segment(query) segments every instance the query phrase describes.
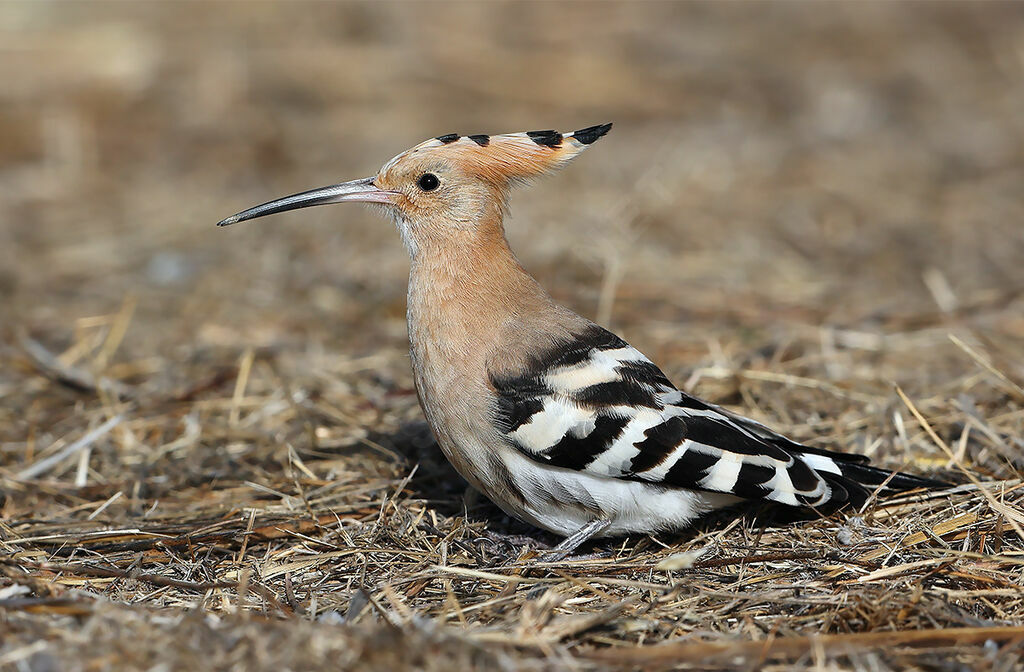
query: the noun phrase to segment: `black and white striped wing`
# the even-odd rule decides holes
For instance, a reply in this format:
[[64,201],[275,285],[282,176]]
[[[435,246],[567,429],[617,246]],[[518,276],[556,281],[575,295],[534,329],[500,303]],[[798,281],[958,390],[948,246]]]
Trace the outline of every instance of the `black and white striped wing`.
[[521,375],[491,378],[497,397],[494,418],[509,442],[526,456],[550,466],[582,471],[601,477],[632,480],[732,494],[743,498],[772,500],[786,505],[819,507],[844,504],[849,497],[838,461],[847,457],[802,447],[754,422],[738,417],[678,391],[649,359],[615,335],[595,325],[572,340],[539,356]]

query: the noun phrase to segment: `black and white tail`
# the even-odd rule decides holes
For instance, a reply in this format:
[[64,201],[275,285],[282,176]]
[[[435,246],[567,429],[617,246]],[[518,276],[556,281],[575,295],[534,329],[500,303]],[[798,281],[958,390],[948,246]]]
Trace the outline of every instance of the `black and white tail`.
[[828,483],[833,495],[823,513],[828,513],[849,506],[856,508],[862,507],[872,492],[879,488],[881,494],[886,495],[917,489],[934,489],[948,487],[948,484],[936,480],[869,466],[865,460],[846,460],[852,455],[821,452],[799,454],[800,459],[807,463]]

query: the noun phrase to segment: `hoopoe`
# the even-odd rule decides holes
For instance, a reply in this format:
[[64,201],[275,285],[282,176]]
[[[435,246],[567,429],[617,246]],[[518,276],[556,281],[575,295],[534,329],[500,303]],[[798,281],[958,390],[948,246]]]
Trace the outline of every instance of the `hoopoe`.
[[407,312],[412,365],[420,405],[444,455],[466,480],[511,515],[567,538],[556,549],[561,558],[591,537],[684,529],[702,514],[746,500],[762,500],[829,513],[848,504],[862,504],[877,485],[893,491],[937,485],[934,481],[870,467],[865,456],[832,452],[798,444],[756,422],[678,390],[652,361],[614,334],[558,304],[520,265],[505,239],[503,221],[511,185],[560,168],[610,131],[610,123],[563,134],[552,130],[496,135],[443,135],[420,144],[388,161],[375,176],[295,194],[248,209],[220,222],[220,226],[308,206],[347,202],[377,203],[393,218],[411,258]]

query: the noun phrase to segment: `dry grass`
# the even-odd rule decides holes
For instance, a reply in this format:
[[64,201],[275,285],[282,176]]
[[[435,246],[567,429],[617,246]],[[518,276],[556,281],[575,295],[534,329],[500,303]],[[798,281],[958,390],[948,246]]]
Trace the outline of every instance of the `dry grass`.
[[[1024,665],[1024,189],[1024,14],[1017,5],[439,5],[10,3],[0,10],[0,344],[0,669],[527,669],[1012,670]],[[288,192],[368,174],[391,155],[429,135],[582,126],[612,119],[616,130],[575,166],[514,199],[509,235],[525,263],[562,301],[624,333],[687,389],[751,415],[813,445],[869,453],[877,463],[961,483],[949,492],[872,502],[865,511],[784,526],[722,516],[687,534],[608,540],[563,563],[540,563],[538,548],[555,540],[510,519],[466,487],[440,457],[424,427],[411,385],[403,323],[405,258],[393,230],[358,209],[319,209],[220,231],[212,223],[242,207]]]

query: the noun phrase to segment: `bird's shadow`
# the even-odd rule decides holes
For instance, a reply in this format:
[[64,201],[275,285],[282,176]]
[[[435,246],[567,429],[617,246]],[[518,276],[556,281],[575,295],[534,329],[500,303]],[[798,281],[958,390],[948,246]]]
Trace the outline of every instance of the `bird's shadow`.
[[426,422],[416,421],[407,423],[391,434],[374,437],[375,441],[390,448],[405,459],[410,467],[415,467],[415,472],[409,480],[406,489],[410,496],[429,505],[436,513],[448,517],[465,517],[469,523],[480,523],[479,527],[497,536],[520,537],[527,536],[536,538],[538,548],[556,544],[560,538],[522,522],[508,515],[483,495],[472,490],[469,484],[450,464],[441,451]]
[[[539,529],[510,516],[481,494],[477,494],[449,463],[442,453],[426,422],[418,421],[405,424],[394,433],[372,437],[376,441],[390,448],[405,459],[415,470],[405,489],[411,497],[427,504],[438,514],[450,518],[464,517],[469,527],[480,531],[470,540],[488,547],[491,565],[495,556],[513,559],[526,547],[542,550],[552,548],[562,540],[558,535]],[[743,526],[754,529],[783,525],[816,518],[816,514],[764,502],[745,502],[734,506],[713,511],[701,517],[684,531],[658,534],[660,541],[670,546],[682,546],[693,539],[720,531],[741,518]],[[622,545],[622,537],[611,537],[588,541],[576,551],[576,555],[613,555]],[[630,535],[638,541],[644,535]]]

